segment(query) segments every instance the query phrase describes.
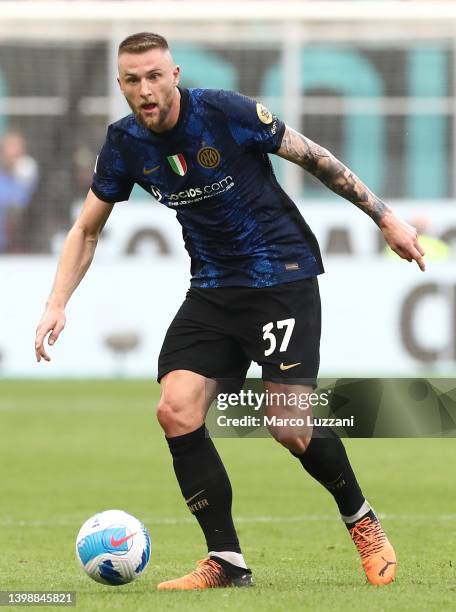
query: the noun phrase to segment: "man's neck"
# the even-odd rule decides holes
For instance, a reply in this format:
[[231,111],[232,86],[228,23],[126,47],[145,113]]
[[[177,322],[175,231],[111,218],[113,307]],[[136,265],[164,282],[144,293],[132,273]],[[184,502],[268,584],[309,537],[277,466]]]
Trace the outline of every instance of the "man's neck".
[[161,127],[161,129],[156,133],[163,133],[169,131],[174,128],[178,121],[180,113],[181,103],[181,94],[180,90],[176,87],[174,96],[172,104],[170,111],[166,120]]

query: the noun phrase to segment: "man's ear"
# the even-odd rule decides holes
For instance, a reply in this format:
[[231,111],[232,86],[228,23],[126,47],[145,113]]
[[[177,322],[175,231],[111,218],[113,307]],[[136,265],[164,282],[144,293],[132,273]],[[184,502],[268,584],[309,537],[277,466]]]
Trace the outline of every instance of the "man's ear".
[[180,78],[180,66],[176,65],[173,70],[174,84],[174,86],[177,86],[179,84]]

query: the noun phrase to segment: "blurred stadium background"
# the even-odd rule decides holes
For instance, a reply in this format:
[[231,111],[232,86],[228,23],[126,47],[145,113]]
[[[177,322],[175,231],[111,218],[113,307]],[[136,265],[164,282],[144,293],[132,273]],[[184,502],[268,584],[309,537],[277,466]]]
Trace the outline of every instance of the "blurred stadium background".
[[128,204],[117,204],[99,244],[96,261],[69,305],[67,328],[53,352],[53,363],[36,365],[33,350],[34,331],[49,291],[61,243],[89,187],[94,163],[108,124],[129,112],[116,84],[116,55],[118,42],[133,31],[155,30],[168,37],[185,86],[235,89],[260,100],[292,126],[331,150],[407,220],[416,224],[427,237],[428,269],[423,275],[415,265],[399,262],[386,253],[377,227],[355,207],[337,198],[293,165],[274,161],[281,183],[295,199],[319,239],[328,271],[321,279],[323,306],[322,375],[453,375],[456,371],[456,174],[454,170],[456,143],[456,3],[394,1],[302,1],[194,2],[189,0],[129,2],[46,1],[0,1],[0,375],[4,377],[66,377],[153,376],[162,337],[188,286],[189,265],[174,215],[138,189]]

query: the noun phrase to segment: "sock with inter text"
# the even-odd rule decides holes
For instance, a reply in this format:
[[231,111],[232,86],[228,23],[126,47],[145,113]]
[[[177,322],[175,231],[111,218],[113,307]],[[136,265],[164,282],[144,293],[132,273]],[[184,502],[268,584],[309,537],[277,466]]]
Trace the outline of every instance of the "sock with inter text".
[[227,567],[231,565],[246,568],[239,544],[231,513],[232,503],[232,488],[224,466],[204,424],[200,428],[190,433],[166,439],[173,459],[174,470],[183,496],[191,512],[198,521],[204,533],[210,556],[226,561]]
[[299,460],[306,471],[332,494],[338,506],[341,517],[347,526],[347,528],[351,528],[352,524],[373,510],[364,497],[351,466],[343,444],[339,437],[328,427],[314,427],[312,438],[305,452],[300,455],[293,453]]

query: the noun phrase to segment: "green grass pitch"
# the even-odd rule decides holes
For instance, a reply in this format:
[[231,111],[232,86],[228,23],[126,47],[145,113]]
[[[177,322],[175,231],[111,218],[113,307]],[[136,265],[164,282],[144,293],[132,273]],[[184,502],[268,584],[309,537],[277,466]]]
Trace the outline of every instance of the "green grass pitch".
[[[159,386],[145,381],[16,382],[0,381],[0,545],[0,590],[76,590],[78,608],[85,611],[216,610],[270,611],[285,610],[430,610],[453,609],[456,596],[456,501],[455,488],[456,448],[454,439],[389,440],[347,440],[346,445],[365,494],[383,518],[383,524],[398,554],[398,578],[394,584],[380,589],[366,584],[355,549],[339,519],[331,496],[305,474],[298,462],[276,443],[267,439],[226,439],[215,441],[231,476],[234,492],[234,511],[245,558],[254,571],[256,585],[250,589],[226,589],[184,593],[156,592],[157,582],[186,573],[206,554],[202,535],[181,499],[165,442],[153,414]],[[82,522],[97,511],[112,508],[124,509],[145,521],[152,539],[152,557],[146,572],[133,584],[109,588],[91,581],[81,570],[75,558],[75,537]]]

